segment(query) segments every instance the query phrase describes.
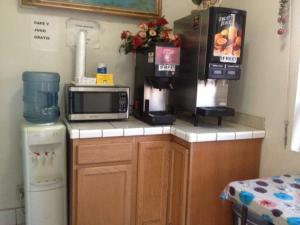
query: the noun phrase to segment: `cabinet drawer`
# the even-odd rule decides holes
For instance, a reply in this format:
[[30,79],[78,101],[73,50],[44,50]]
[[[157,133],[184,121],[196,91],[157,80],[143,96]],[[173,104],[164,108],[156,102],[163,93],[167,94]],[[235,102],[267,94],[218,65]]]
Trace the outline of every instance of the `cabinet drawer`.
[[86,145],[78,146],[77,153],[77,163],[79,164],[83,164],[102,163],[111,162],[128,161],[132,160],[132,153],[133,147],[131,143],[118,143],[114,144],[108,144],[90,145]]

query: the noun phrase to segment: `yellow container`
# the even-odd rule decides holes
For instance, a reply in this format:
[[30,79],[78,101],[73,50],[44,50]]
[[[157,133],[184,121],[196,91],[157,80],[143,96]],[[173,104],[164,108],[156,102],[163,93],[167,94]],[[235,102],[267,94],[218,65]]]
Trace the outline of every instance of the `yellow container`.
[[98,74],[100,73],[96,74],[96,84],[99,85],[106,85],[110,86],[114,85],[114,83],[113,74]]

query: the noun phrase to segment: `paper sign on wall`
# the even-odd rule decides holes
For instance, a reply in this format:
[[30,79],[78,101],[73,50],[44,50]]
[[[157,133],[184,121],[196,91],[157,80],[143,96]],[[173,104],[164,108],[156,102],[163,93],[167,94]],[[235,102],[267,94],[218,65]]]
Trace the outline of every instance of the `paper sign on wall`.
[[58,51],[59,45],[59,41],[58,30],[59,26],[58,19],[54,17],[42,16],[32,16],[31,19],[31,44],[32,48],[39,50],[46,51]]

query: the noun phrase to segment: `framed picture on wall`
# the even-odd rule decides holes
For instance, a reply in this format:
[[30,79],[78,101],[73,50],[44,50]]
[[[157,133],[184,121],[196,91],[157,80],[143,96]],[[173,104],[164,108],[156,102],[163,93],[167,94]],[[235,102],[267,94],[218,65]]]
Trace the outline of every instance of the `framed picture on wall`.
[[78,10],[97,13],[103,13],[119,15],[136,17],[145,18],[155,18],[161,16],[162,0],[21,0],[23,5],[42,7],[61,8],[65,9]]

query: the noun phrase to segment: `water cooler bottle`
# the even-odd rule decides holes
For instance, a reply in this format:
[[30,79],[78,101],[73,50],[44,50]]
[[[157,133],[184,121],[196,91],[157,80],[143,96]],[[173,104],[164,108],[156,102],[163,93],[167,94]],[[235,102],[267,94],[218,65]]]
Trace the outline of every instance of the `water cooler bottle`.
[[58,122],[51,125],[35,124],[27,122],[24,122],[22,128],[22,145],[23,157],[24,179],[25,202],[26,220],[26,225],[67,225],[66,188],[66,142],[65,140],[66,130],[64,125]]

